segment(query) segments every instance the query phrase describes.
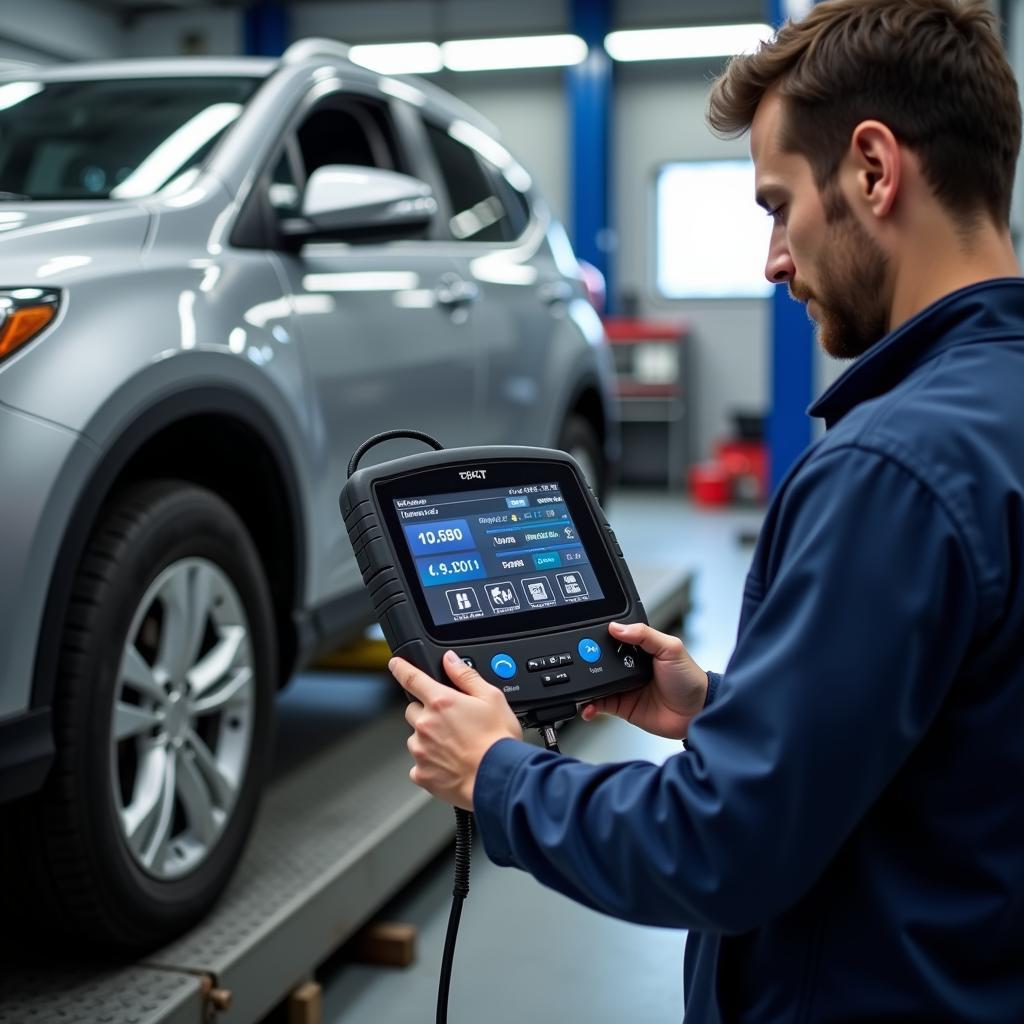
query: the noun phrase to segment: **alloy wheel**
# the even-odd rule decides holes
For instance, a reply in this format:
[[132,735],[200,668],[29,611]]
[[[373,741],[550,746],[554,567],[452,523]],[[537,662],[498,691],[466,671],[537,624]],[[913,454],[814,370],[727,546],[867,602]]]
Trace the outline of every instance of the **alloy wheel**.
[[255,675],[249,624],[238,592],[226,574],[211,560],[187,557],[168,566],[147,589],[137,608],[122,651],[114,693],[111,735],[111,782],[122,838],[137,866],[160,881],[172,880],[192,872],[206,859],[226,827],[243,781],[254,729]]

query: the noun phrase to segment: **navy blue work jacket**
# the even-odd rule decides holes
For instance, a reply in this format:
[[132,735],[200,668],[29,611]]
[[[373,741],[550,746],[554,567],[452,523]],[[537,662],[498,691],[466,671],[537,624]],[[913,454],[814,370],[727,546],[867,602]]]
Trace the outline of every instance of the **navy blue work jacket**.
[[770,506],[747,578],[736,648],[708,706],[691,724],[687,749],[660,766],[639,762],[593,766],[509,739],[488,750],[478,775],[473,799],[486,851],[497,864],[517,866],[580,902],[632,922],[690,928],[686,956],[686,1022],[1024,1022],[1024,279],[996,279],[960,290],[931,305],[866,352],[810,410],[825,419],[829,431],[795,465]]

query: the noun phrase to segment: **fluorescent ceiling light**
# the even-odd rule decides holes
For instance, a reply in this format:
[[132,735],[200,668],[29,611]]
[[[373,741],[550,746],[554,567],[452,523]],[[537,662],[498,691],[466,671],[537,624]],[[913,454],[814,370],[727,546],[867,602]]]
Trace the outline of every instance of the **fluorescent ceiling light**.
[[393,44],[353,45],[350,50],[349,58],[355,63],[382,74],[426,74],[439,71],[443,68],[440,48],[437,44],[430,42],[410,42]]
[[576,35],[552,35],[544,36],[479,39],[449,41],[440,45],[445,66],[454,71],[475,71],[576,65],[587,58],[588,48],[584,40]]
[[770,40],[774,30],[766,24],[737,24],[703,27],[616,31],[606,36],[604,45],[610,56],[617,61],[635,61],[721,57],[752,51],[763,41]]

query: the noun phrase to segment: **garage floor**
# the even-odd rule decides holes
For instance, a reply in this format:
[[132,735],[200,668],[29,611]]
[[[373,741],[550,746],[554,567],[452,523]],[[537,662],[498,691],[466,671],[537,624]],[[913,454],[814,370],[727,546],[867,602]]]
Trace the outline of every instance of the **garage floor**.
[[[470,893],[464,909],[454,967],[449,1012],[450,1023],[521,1024],[522,1020],[595,1024],[628,1021],[632,1024],[676,1024],[682,1017],[681,963],[684,933],[627,924],[590,911],[546,889],[521,872],[493,867],[476,843]],[[613,498],[606,510],[629,562],[684,567],[694,572],[694,610],[687,625],[687,645],[699,664],[722,669],[732,648],[743,582],[761,515],[758,511],[709,512],[692,507],[679,496],[626,491]],[[418,925],[418,959],[409,969],[362,966],[346,961],[344,950],[316,973],[324,989],[324,1024],[420,1024],[434,1019],[438,972],[451,898],[452,856],[444,853],[377,917]],[[562,751],[589,761],[643,758],[657,762],[679,749],[675,743],[651,737],[618,721],[605,720],[591,725],[576,722],[559,737]]]

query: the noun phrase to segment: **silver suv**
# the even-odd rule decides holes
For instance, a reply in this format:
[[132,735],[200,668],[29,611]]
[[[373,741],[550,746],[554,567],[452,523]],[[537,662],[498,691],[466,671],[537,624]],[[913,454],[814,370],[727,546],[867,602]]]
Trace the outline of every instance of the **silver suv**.
[[0,796],[4,870],[34,919],[42,907],[66,929],[121,948],[151,946],[195,922],[224,887],[243,848],[265,776],[275,691],[305,662],[367,623],[369,613],[336,504],[348,458],[364,437],[399,425],[430,432],[447,445],[517,443],[569,448],[601,488],[615,455],[608,350],[566,236],[488,123],[428,83],[373,74],[348,62],[340,45],[307,39],[280,58],[152,61],[14,69],[0,73]]

